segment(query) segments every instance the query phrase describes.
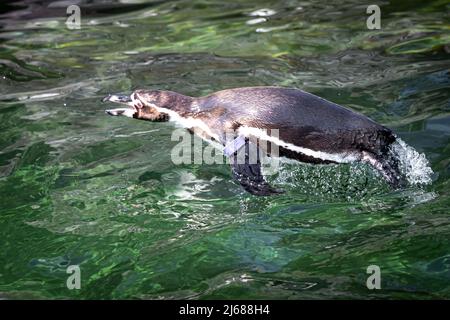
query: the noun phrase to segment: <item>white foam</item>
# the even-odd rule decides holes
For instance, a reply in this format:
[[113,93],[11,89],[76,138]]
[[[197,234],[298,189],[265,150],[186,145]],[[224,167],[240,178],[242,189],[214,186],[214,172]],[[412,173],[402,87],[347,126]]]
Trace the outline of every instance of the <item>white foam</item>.
[[395,142],[391,145],[390,150],[392,154],[399,162],[399,167],[402,173],[408,180],[409,184],[415,185],[424,184],[429,184],[433,181],[431,177],[433,173],[428,160],[426,158],[425,154],[421,153],[418,153],[415,149],[408,145],[401,139],[397,137]]

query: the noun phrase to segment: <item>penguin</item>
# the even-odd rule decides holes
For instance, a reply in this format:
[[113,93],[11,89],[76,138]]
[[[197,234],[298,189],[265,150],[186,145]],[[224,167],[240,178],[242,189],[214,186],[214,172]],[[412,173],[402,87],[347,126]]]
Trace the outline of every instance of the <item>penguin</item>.
[[[284,192],[273,187],[265,180],[261,172],[261,160],[258,151],[256,159],[251,160],[250,149],[254,137],[275,143],[278,147],[278,156],[306,163],[321,164],[360,162],[367,163],[378,171],[393,188],[404,186],[405,180],[400,171],[398,162],[390,155],[389,148],[396,140],[396,135],[389,128],[377,123],[364,115],[299,89],[278,87],[244,87],[224,90],[201,97],[193,97],[166,90],[136,90],[129,95],[110,94],[101,101],[123,104],[122,108],[104,110],[110,116],[122,116],[151,121],[172,121],[205,139],[210,139],[223,146],[225,155],[235,160],[238,151],[244,154],[242,161],[230,161],[233,178],[248,192],[254,195],[265,196]],[[237,138],[230,143],[225,137],[225,133],[230,131],[236,132]],[[273,137],[266,133],[272,129],[278,129],[278,137]]]

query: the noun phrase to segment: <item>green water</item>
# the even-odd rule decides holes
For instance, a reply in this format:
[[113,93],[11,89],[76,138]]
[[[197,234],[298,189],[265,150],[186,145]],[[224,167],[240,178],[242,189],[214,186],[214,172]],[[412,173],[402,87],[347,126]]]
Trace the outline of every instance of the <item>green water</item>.
[[[38,4],[16,6],[2,2],[0,24],[0,298],[151,299],[187,298],[191,299],[268,298],[279,299],[358,298],[421,299],[450,298],[450,36],[449,1],[381,1],[381,30],[366,29],[366,5],[356,1],[148,1],[81,1],[81,30],[70,30],[65,26],[67,2],[42,1]],[[166,89],[197,96],[227,88],[259,85],[298,87],[359,111],[392,128],[404,141],[426,155],[434,172],[432,184],[391,191],[375,173],[365,166],[331,166],[287,165],[270,181],[286,190],[284,195],[267,198],[250,196],[232,181],[228,165],[173,165],[169,154],[176,142],[171,140],[173,125],[106,116],[100,98],[111,92],[128,92],[141,87]],[[81,266],[81,290],[69,290],[66,286],[68,265]],[[381,270],[381,290],[367,290],[367,266],[378,265]],[[265,16],[255,10],[273,9]]]

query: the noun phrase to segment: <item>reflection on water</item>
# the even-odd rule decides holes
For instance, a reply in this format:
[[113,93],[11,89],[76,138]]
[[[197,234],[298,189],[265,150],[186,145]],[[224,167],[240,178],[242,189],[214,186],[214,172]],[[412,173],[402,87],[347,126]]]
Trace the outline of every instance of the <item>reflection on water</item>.
[[[65,27],[67,1],[19,1],[0,5],[0,168],[0,226],[3,242],[0,254],[0,298],[273,298],[449,298],[449,218],[450,110],[449,31],[446,21],[449,5],[444,1],[396,1],[382,4],[382,30],[366,30],[366,6],[352,0],[336,2],[280,1],[78,1],[82,14],[81,30],[70,30]],[[412,186],[400,191],[390,191],[377,174],[364,165],[319,166],[283,164],[280,172],[270,178],[272,183],[282,185],[287,194],[269,198],[257,198],[245,193],[232,181],[228,165],[174,165],[170,159],[172,126],[166,123],[149,123],[105,116],[101,98],[111,92],[128,92],[141,87],[167,89],[198,96],[229,87],[271,85],[298,87],[359,111],[394,129],[405,142],[426,155],[434,172],[432,185]],[[366,268],[373,263],[382,268],[382,291],[366,290]],[[82,290],[67,291],[65,268],[78,263],[82,270]]]

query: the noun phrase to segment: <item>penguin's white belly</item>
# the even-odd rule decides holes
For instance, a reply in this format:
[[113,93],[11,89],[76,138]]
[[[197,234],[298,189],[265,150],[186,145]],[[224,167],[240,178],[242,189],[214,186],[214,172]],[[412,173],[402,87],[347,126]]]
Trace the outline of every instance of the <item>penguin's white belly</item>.
[[243,126],[238,129],[239,134],[241,134],[246,137],[254,137],[258,139],[267,141],[272,143],[280,147],[308,156],[322,160],[327,161],[331,161],[339,163],[348,163],[357,161],[361,159],[361,155],[355,152],[341,153],[329,153],[321,151],[318,151],[303,147],[295,145],[291,143],[282,140],[278,137],[274,135],[268,135],[266,130],[258,128],[252,127]]

